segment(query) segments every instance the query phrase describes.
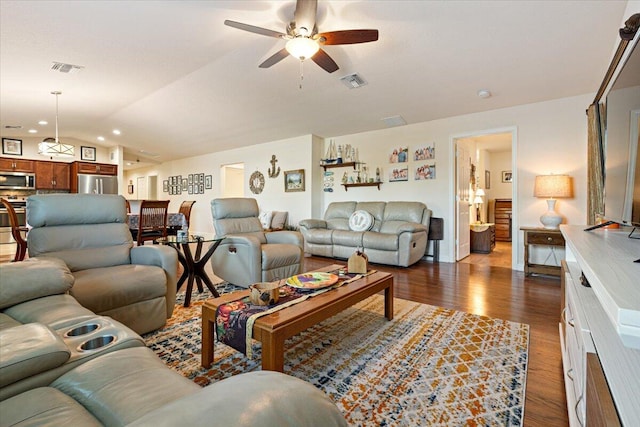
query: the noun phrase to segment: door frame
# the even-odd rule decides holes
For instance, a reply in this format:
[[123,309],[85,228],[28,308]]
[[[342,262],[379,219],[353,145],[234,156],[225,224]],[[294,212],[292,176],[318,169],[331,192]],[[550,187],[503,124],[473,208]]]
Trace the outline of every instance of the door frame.
[[449,217],[453,219],[447,226],[450,236],[453,236],[453,243],[450,247],[449,257],[456,262],[456,258],[458,237],[456,232],[458,220],[456,212],[457,167],[456,156],[458,139],[469,138],[476,136],[482,136],[501,133],[511,133],[512,165],[512,256],[511,266],[513,270],[524,271],[524,265],[519,256],[519,252],[521,238],[519,229],[518,176],[517,150],[518,144],[518,130],[516,126],[507,126],[509,127],[493,128],[450,135],[449,154],[451,161],[451,166],[449,169],[449,193],[450,197],[449,210]]

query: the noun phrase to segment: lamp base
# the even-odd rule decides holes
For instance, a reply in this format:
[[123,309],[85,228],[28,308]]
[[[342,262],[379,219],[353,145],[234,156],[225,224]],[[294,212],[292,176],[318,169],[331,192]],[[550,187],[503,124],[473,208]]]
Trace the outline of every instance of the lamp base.
[[548,210],[540,217],[540,221],[543,225],[545,229],[550,229],[557,230],[562,222],[562,216],[555,212],[555,208],[556,200],[554,199],[548,199],[547,202],[548,206]]

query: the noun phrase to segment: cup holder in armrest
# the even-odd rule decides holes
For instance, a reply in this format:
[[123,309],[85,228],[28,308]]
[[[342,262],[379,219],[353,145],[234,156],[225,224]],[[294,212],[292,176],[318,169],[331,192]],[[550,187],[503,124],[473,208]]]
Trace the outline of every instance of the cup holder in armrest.
[[100,325],[96,323],[85,324],[71,329],[64,333],[64,337],[74,337],[88,334],[100,328]]
[[91,351],[101,349],[115,342],[117,337],[113,335],[106,335],[104,336],[100,336],[89,340],[84,342],[78,346],[78,351],[83,352]]

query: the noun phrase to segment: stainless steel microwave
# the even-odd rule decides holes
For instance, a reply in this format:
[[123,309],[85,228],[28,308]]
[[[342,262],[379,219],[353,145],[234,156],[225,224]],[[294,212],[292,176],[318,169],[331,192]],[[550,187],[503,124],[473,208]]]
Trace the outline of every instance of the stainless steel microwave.
[[0,189],[21,190],[30,190],[35,189],[35,174],[31,173],[11,172],[0,172]]

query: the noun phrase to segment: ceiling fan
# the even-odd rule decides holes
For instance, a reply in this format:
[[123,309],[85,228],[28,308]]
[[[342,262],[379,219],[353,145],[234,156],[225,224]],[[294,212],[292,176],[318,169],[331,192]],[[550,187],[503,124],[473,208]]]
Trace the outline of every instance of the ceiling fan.
[[378,41],[378,30],[370,29],[347,30],[318,33],[316,22],[317,6],[317,0],[297,0],[294,16],[294,20],[287,25],[286,34],[276,31],[229,20],[224,21],[225,25],[246,31],[266,36],[288,40],[285,47],[267,59],[258,66],[262,68],[268,68],[281,61],[289,55],[293,56],[303,61],[310,58],[327,72],[332,73],[339,69],[337,63],[319,46],[324,45],[331,45],[354,44]]

